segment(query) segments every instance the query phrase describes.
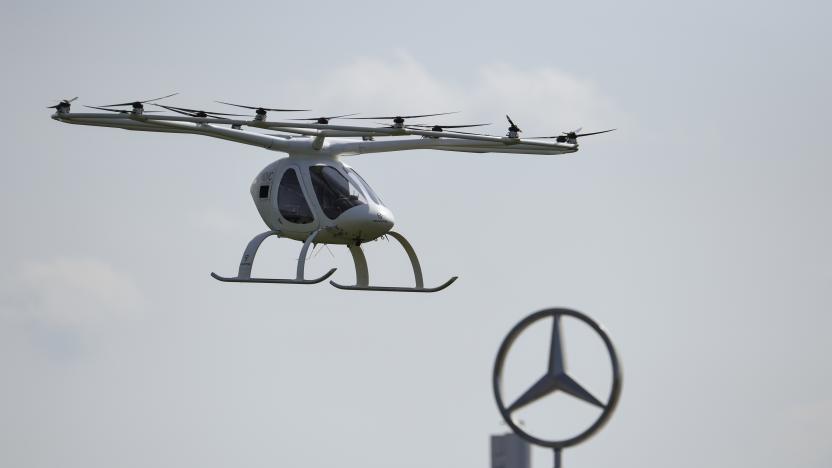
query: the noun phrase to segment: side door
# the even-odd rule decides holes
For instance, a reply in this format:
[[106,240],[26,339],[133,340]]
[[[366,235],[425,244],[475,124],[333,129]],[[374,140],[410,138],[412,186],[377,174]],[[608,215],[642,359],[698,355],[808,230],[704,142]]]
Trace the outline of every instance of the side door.
[[318,228],[319,223],[310,205],[310,199],[312,195],[301,181],[301,172],[297,166],[289,165],[278,178],[273,201],[275,207],[279,215],[280,222],[285,230],[296,232],[310,232]]

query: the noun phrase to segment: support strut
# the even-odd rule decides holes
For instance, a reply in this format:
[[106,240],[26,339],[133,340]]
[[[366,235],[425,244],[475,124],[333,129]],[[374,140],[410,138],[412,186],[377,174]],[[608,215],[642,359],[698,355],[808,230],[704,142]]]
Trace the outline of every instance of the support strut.
[[305,241],[299,255],[295,279],[263,278],[251,278],[253,264],[257,251],[264,240],[272,235],[280,237],[280,231],[268,231],[255,236],[248,244],[243,254],[236,277],[224,277],[212,272],[211,276],[220,281],[226,282],[259,283],[300,284],[314,284],[319,283],[330,277],[336,271],[336,267],[331,269],[321,277],[313,279],[304,279],[305,262],[309,248],[320,231],[316,230],[309,235]]
[[356,284],[353,286],[341,285],[330,279],[330,284],[340,289],[351,290],[374,291],[403,292],[438,292],[450,286],[459,277],[455,276],[444,283],[436,287],[430,288],[424,288],[423,276],[419,260],[412,246],[404,236],[394,231],[391,231],[386,234],[397,240],[401,245],[409,257],[414,274],[415,282],[415,287],[396,287],[374,286],[369,286],[369,273],[366,258],[360,245],[352,244],[348,245],[349,249],[354,261],[356,273]]

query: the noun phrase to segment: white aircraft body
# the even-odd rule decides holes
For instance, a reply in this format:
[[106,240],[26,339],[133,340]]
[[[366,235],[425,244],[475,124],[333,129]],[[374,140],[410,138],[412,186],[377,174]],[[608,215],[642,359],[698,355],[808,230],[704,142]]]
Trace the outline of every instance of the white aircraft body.
[[[72,113],[70,105],[76,98],[55,104],[53,119],[69,124],[119,128],[133,131],[196,134],[259,147],[289,155],[270,164],[255,177],[250,190],[256,207],[269,230],[256,236],[246,247],[236,277],[225,277],[212,273],[213,278],[228,282],[310,284],[322,282],[335,272],[334,268],[319,278],[309,279],[304,278],[305,259],[312,244],[339,244],[347,246],[353,256],[356,272],[356,284],[348,286],[329,281],[333,285],[342,289],[377,291],[434,292],[444,289],[458,278],[454,277],[436,287],[425,287],[418,258],[409,242],[400,234],[392,230],[395,220],[392,212],[366,181],[351,167],[341,162],[344,157],[373,153],[413,150],[434,150],[479,153],[501,153],[547,155],[561,155],[578,151],[577,138],[609,131],[579,134],[579,130],[549,137],[519,138],[520,129],[507,116],[510,126],[506,137],[462,132],[448,129],[485,125],[405,125],[405,119],[439,116],[447,113],[410,116],[361,117],[355,119],[392,119],[393,124],[379,127],[331,124],[330,120],[348,116],[340,116],[269,121],[266,112],[287,110],[229,104],[257,111],[252,117],[169,106],[158,106],[181,115],[163,115],[144,110],[144,104],[164,98],[95,107],[96,113]],[[415,287],[370,286],[367,263],[360,245],[386,235],[398,240],[410,258],[415,278]],[[261,242],[273,235],[303,242],[294,279],[259,278],[251,276],[253,262]],[[279,134],[262,134],[262,130],[283,132]],[[117,107],[133,107],[126,111]]]

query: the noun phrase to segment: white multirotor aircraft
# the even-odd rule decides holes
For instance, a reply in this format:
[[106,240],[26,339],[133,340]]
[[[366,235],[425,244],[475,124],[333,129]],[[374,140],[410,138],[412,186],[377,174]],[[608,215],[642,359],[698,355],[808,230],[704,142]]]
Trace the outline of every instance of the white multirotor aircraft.
[[[607,132],[612,130],[581,134],[578,130],[555,136],[519,138],[520,129],[506,116],[510,125],[505,137],[445,130],[486,125],[405,125],[405,119],[446,115],[451,113],[353,118],[358,119],[392,120],[393,125],[376,127],[331,124],[330,120],[356,114],[277,121],[267,121],[267,111],[301,111],[222,103],[256,111],[253,117],[154,104],[181,115],[154,114],[144,109],[144,104],[169,97],[101,106],[87,106],[105,112],[93,113],[72,113],[70,107],[75,98],[62,101],[49,108],[56,109],[51,118],[65,123],[119,128],[128,130],[202,135],[287,153],[288,157],[272,162],[255,177],[250,189],[256,207],[269,230],[253,238],[245,249],[236,277],[225,277],[212,273],[213,278],[226,282],[312,284],[323,282],[335,272],[335,267],[319,278],[309,279],[304,278],[305,261],[311,244],[341,244],[350,249],[356,268],[356,284],[349,286],[330,281],[333,286],[342,289],[374,291],[435,292],[446,288],[458,278],[454,277],[437,287],[425,288],[418,256],[406,238],[391,229],[394,225],[393,213],[360,175],[352,168],[341,161],[341,157],[372,153],[425,149],[479,153],[503,153],[555,155],[577,152],[579,137]],[[386,235],[398,240],[410,258],[415,278],[415,287],[390,287],[370,286],[367,262],[360,245]],[[253,262],[261,242],[273,235],[303,242],[294,279],[251,278]],[[276,130],[285,134],[264,134],[250,129]],[[388,137],[406,137],[376,140]]]

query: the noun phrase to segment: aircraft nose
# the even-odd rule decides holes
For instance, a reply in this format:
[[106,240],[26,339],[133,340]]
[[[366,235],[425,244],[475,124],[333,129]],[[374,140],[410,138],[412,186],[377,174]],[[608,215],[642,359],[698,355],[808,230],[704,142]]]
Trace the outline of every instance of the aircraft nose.
[[393,228],[394,224],[394,219],[392,214],[389,209],[382,207],[371,207],[367,205],[362,205],[351,208],[340,215],[336,221],[339,228],[347,232],[350,237],[360,237],[363,241],[372,240],[385,234]]
[[391,210],[387,208],[382,206],[378,206],[376,210],[377,212],[377,219],[380,223],[390,225],[387,229],[389,231],[395,224],[395,220],[393,214]]

